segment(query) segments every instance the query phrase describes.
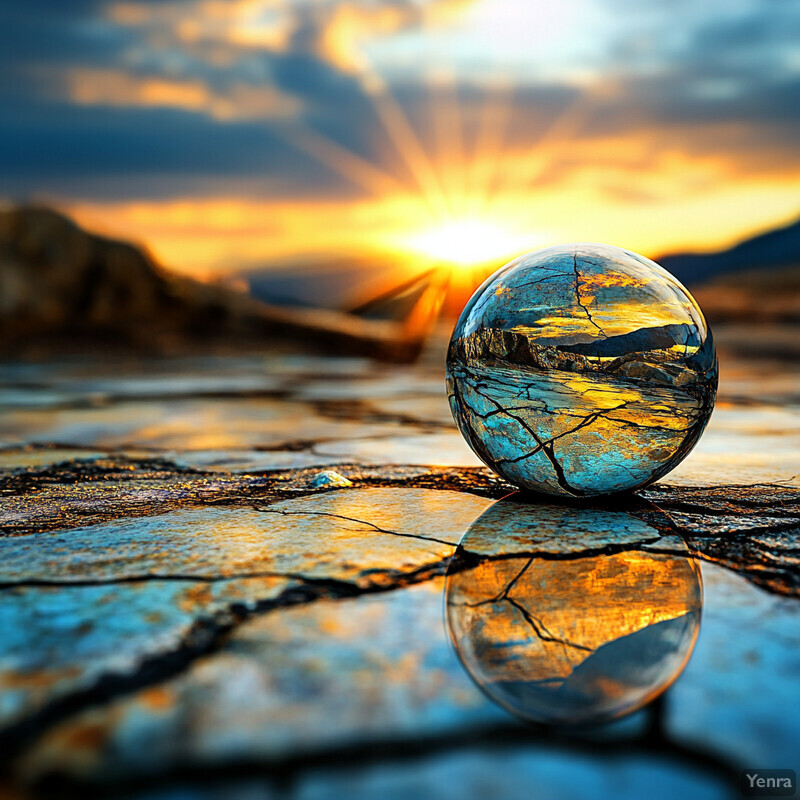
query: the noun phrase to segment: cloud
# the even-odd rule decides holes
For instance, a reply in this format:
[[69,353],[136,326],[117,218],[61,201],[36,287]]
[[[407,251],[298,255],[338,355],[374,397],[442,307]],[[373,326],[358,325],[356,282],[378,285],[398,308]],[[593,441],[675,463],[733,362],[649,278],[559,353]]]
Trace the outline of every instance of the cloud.
[[220,121],[248,119],[270,119],[296,114],[300,105],[298,100],[283,94],[272,86],[257,86],[234,82],[223,89],[214,90],[199,79],[173,79],[161,77],[139,76],[118,70],[76,68],[55,74],[46,74],[45,81],[51,90],[57,85],[68,99],[79,105],[96,105],[117,107],[170,108],[202,113]]
[[470,0],[373,0],[364,3],[353,0],[293,0],[289,3],[270,0],[170,0],[158,3],[145,3],[122,0],[109,3],[103,15],[108,21],[132,32],[151,44],[163,48],[177,48],[217,66],[231,65],[246,59],[254,53],[301,53],[325,61],[339,71],[355,73],[364,67],[363,43],[390,36],[400,31],[443,22],[475,2]]
[[[501,191],[528,192],[577,187],[624,208],[705,196],[732,181],[790,179],[800,173],[800,14],[796,2],[721,0],[638,3],[631,0],[581,0],[580,8],[592,8],[591,22],[579,18],[562,30],[536,0],[503,0],[504,16],[492,31],[491,2],[398,0],[271,0],[47,1],[47,10],[17,3],[0,29],[0,164],[7,192],[17,195],[44,193],[76,198],[147,198],[228,193],[285,198],[367,197],[382,181],[369,167],[413,191],[415,169],[387,126],[386,88],[444,183],[454,186],[476,179]],[[499,90],[483,64],[502,50],[509,91]],[[504,37],[517,30],[520,42],[535,29],[541,47],[503,47]],[[452,81],[433,80],[446,57],[451,60]],[[566,55],[539,69],[561,40]]]

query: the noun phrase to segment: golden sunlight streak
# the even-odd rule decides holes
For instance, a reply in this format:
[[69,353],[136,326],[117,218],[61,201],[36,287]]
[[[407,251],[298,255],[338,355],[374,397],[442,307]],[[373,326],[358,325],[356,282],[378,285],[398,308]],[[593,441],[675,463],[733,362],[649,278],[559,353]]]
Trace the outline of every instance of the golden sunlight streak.
[[[185,72],[154,69],[152,74],[86,67],[40,74],[80,106],[177,109],[206,115],[221,124],[258,123],[265,128],[264,148],[272,146],[275,138],[363,192],[338,198],[308,194],[302,177],[296,196],[255,176],[207,186],[206,195],[176,197],[167,180],[155,197],[114,203],[60,203],[86,225],[147,242],[159,260],[177,271],[207,277],[317,256],[332,263],[345,258],[365,264],[364,286],[377,274],[385,281],[400,261],[411,276],[435,264],[449,275],[450,287],[465,291],[513,257],[543,246],[572,241],[611,242],[654,257],[668,251],[717,248],[796,216],[798,169],[779,157],[719,148],[718,143],[737,143],[741,134],[735,122],[649,124],[632,116],[620,134],[593,123],[620,107],[626,72],[610,63],[603,71],[560,64],[563,85],[574,88],[574,99],[537,105],[527,86],[548,85],[549,75],[512,76],[506,56],[516,50],[555,53],[576,35],[571,21],[590,18],[594,4],[577,0],[567,8],[540,0],[432,0],[428,3],[309,3],[310,17],[285,0],[170,0],[152,7],[121,0],[109,6],[108,21],[123,28],[137,27],[162,44],[219,68],[255,51],[288,52],[301,32],[304,51],[340,70],[373,108],[367,121],[377,138],[368,149],[316,122],[306,96],[285,94],[268,75],[221,84]],[[407,76],[421,76],[429,94],[410,96]],[[492,55],[471,68],[462,74],[466,57]],[[395,36],[398,47],[382,52],[377,43]]]
[[522,246],[530,248],[540,237],[527,236],[522,240],[519,234],[513,234],[507,228],[484,219],[472,218],[464,218],[450,221],[410,236],[404,242],[406,248],[435,260],[463,267],[473,266],[497,259],[499,265],[504,257],[512,255]]
[[[186,197],[181,199],[88,203],[62,202],[61,206],[85,226],[119,236],[144,241],[167,267],[199,277],[227,273],[307,253],[338,255],[392,250],[418,260],[460,262],[455,277],[468,276],[468,262],[491,261],[496,268],[515,256],[541,247],[580,239],[614,243],[656,257],[667,250],[722,247],[780,221],[790,222],[797,213],[796,180],[737,181],[734,176],[716,183],[713,189],[697,195],[658,193],[649,203],[611,199],[602,189],[571,183],[548,187],[547,192],[507,194],[498,199],[496,212],[442,223],[419,193],[387,192],[356,200],[279,199],[233,196]],[[673,179],[640,171],[639,185]],[[377,192],[379,181],[368,181]]]
[[375,72],[366,76],[362,81],[362,85],[374,108],[386,133],[408,166],[419,186],[424,198],[432,204],[438,214],[445,215],[448,209],[447,199],[441,185],[440,176],[432,163],[425,149],[401,108],[382,80]]

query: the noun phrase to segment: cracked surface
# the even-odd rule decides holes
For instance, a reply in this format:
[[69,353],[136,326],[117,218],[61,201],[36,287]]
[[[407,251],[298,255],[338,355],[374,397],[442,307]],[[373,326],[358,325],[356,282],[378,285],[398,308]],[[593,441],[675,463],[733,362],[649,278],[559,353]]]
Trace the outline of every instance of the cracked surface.
[[[669,480],[611,505],[557,505],[535,496],[501,501],[514,488],[477,463],[449,419],[437,360],[406,371],[358,361],[279,357],[212,362],[142,366],[120,379],[118,366],[68,364],[0,367],[5,430],[14,434],[0,453],[0,789],[33,797],[161,798],[442,796],[466,776],[502,800],[523,797],[534,784],[556,796],[567,773],[589,793],[639,798],[656,779],[675,796],[726,797],[752,758],[767,766],[784,767],[796,756],[800,734],[795,717],[780,711],[795,704],[798,626],[800,491],[795,475],[798,418],[790,372],[757,373],[737,364],[706,438]],[[536,578],[555,584],[590,562],[605,576],[622,563],[660,560],[700,565],[706,589],[700,637],[691,660],[675,685],[647,708],[610,727],[564,731],[522,726],[476,689],[453,652],[442,620],[444,577],[489,565],[510,578],[477,600],[496,599],[531,635],[537,630],[560,655],[565,646],[581,664],[607,640],[580,638],[578,627],[598,603],[572,615],[535,602]],[[208,409],[209,428],[180,440],[175,404]],[[557,457],[561,432],[583,423],[565,415],[563,427],[542,438]],[[631,406],[603,398],[605,413],[631,423]],[[114,432],[111,420],[125,420],[126,445],[112,448]],[[470,531],[466,562],[452,559],[464,531]],[[319,481],[323,469],[333,469],[351,488]],[[65,412],[81,415],[80,426],[60,426]],[[590,305],[591,281],[581,281],[582,299]],[[248,407],[248,420],[226,417]]]
[[620,492],[640,487],[670,472],[693,449],[709,420],[717,388],[717,367],[713,343],[699,309],[685,289],[656,265],[619,249],[596,245],[551,248],[522,259],[487,283],[464,311],[455,328],[448,353],[448,391],[453,416],[466,439],[481,460],[519,487],[555,495],[579,497]]
[[343,489],[316,497],[287,500],[253,508],[184,508],[160,515],[127,519],[69,530],[0,539],[0,586],[47,581],[55,583],[125,580],[138,577],[161,576],[213,578],[241,574],[291,575],[301,573],[306,577],[332,579],[368,587],[395,574],[403,575],[436,563],[449,556],[466,526],[488,506],[489,500],[469,495],[421,489],[394,490],[377,488],[354,491]]

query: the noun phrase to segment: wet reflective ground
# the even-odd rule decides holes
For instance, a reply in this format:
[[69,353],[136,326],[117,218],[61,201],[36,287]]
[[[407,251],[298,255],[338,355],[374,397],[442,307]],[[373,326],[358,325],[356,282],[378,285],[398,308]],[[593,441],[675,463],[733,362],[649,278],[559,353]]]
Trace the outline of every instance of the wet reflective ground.
[[3,790],[11,797],[308,798],[731,797],[743,768],[798,768],[800,635],[800,481],[800,383],[796,363],[723,356],[719,404],[702,442],[673,474],[624,505],[568,507],[532,497],[501,499],[512,491],[480,466],[453,426],[441,380],[441,351],[413,369],[384,368],[362,360],[285,356],[127,364],[70,363],[1,367],[0,484],[4,538],[0,539],[0,734]]

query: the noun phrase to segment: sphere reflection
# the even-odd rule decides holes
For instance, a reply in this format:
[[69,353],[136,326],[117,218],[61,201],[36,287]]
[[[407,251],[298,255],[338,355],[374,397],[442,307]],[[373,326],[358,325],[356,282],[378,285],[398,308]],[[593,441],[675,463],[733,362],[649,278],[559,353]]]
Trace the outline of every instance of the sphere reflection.
[[528,720],[554,724],[573,724],[608,720],[637,710],[663,692],[685,667],[698,634],[702,603],[702,584],[698,566],[679,552],[647,552],[658,536],[651,527],[627,512],[524,504],[508,498],[495,504],[472,525],[462,540],[447,577],[446,605],[448,629],[463,665],[480,687],[494,700],[513,713]]
[[471,448],[492,470],[519,487],[550,494],[577,497],[614,493],[639,488],[671,471],[691,450],[704,430],[713,408],[717,384],[717,361],[712,338],[700,310],[688,291],[671,275],[649,259],[615,247],[590,244],[552,247],[520,257],[494,274],[475,292],[455,326],[447,357],[448,394],[454,419]]

